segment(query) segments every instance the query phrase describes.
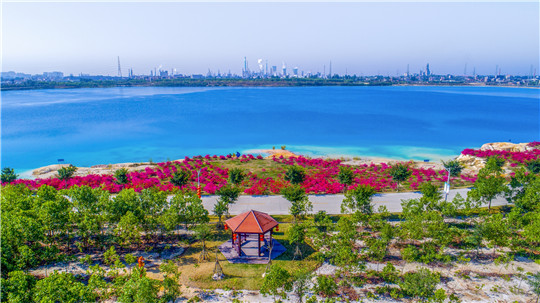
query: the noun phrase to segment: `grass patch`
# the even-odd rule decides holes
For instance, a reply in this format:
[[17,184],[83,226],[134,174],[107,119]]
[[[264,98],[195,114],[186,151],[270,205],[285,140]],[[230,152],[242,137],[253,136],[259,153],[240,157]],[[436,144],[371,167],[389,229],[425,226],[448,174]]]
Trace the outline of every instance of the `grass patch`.
[[[212,275],[215,264],[215,258],[217,247],[226,241],[230,239],[230,233],[226,231],[218,231],[215,235],[215,239],[211,241],[207,241],[207,248],[210,252],[210,261],[198,263],[198,259],[202,249],[202,245],[199,241],[194,243],[188,248],[180,259],[179,270],[182,272],[180,281],[183,285],[205,289],[239,289],[258,290],[262,282],[262,275],[265,271],[267,264],[230,264],[221,253],[217,254],[225,276],[224,280],[218,281],[212,280]],[[292,260],[295,247],[286,241],[287,231],[291,225],[290,223],[281,223],[279,232],[274,233],[274,238],[280,242],[287,250],[276,259],[271,262],[282,267],[292,273],[300,271],[314,271],[321,263],[314,256],[315,250],[310,246],[306,244],[301,246],[303,256],[303,260]],[[273,216],[280,221],[280,216]]]

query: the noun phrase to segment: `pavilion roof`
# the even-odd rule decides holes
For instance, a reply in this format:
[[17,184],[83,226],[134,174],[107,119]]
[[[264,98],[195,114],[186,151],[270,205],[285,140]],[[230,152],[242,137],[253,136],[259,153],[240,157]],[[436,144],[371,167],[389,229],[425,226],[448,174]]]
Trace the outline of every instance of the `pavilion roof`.
[[269,215],[265,213],[257,211],[251,210],[250,211],[240,214],[224,222],[234,233],[256,233],[260,234],[265,233],[278,225],[278,222]]

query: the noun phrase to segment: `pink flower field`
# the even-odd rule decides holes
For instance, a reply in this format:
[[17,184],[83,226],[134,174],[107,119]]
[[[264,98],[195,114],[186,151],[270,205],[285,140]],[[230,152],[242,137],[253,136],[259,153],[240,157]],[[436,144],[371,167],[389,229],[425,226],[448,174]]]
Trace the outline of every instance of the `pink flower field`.
[[[143,171],[132,172],[128,173],[128,184],[117,184],[113,175],[97,175],[75,176],[67,180],[61,180],[57,178],[39,179],[34,180],[20,179],[13,181],[12,184],[23,184],[32,190],[44,185],[48,185],[58,189],[65,189],[74,186],[86,185],[95,188],[101,188],[115,194],[125,188],[132,188],[138,191],[148,188],[154,188],[171,193],[181,189],[170,182],[170,178],[179,170],[189,171],[191,175],[190,182],[181,188],[195,191],[197,187],[197,170],[201,171],[200,180],[202,191],[206,194],[213,194],[228,182],[228,167],[236,167],[243,168],[246,164],[257,169],[244,169],[245,177],[240,186],[245,194],[254,195],[262,195],[277,194],[284,188],[291,185],[284,178],[288,166],[297,165],[303,167],[305,171],[305,179],[301,186],[310,194],[334,194],[353,189],[362,184],[372,186],[378,192],[389,192],[397,190],[397,185],[386,171],[392,166],[385,163],[353,166],[354,178],[354,183],[346,188],[337,179],[340,166],[346,166],[338,159],[307,158],[302,156],[286,158],[282,156],[264,160],[262,156],[244,155],[237,157],[231,155],[225,156],[206,156],[187,157],[182,161],[157,163],[153,168],[147,168]],[[401,190],[417,190],[422,183],[429,182],[441,184],[447,180],[447,174],[446,170],[423,169],[415,168],[412,162],[405,163],[411,173],[409,179],[401,184]],[[457,186],[467,186],[475,182],[476,176],[463,175],[457,178],[452,178],[452,185]]]

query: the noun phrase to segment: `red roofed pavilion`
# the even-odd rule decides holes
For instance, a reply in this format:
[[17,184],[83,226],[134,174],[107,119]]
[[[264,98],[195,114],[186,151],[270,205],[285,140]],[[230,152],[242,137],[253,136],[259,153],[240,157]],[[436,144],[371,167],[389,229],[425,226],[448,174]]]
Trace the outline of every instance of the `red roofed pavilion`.
[[242,238],[247,239],[248,235],[258,235],[258,256],[261,256],[261,241],[272,243],[272,235],[273,229],[279,225],[277,221],[267,214],[259,211],[250,210],[250,211],[240,214],[230,219],[225,221],[225,229],[230,229],[232,232],[232,247],[237,249],[238,256],[242,256]]

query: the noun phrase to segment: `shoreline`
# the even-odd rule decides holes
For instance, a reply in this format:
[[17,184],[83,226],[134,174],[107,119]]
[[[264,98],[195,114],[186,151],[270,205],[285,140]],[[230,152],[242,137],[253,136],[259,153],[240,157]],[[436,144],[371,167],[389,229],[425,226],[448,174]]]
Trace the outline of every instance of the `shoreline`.
[[328,83],[321,85],[296,85],[293,83],[271,83],[267,85],[262,84],[232,85],[220,85],[216,84],[202,85],[181,85],[171,86],[147,84],[141,85],[125,85],[121,84],[115,85],[91,86],[62,86],[40,87],[0,87],[0,91],[16,91],[39,90],[55,90],[95,88],[95,89],[112,88],[124,88],[147,87],[191,88],[256,88],[261,87],[266,88],[289,87],[393,87],[391,86],[400,87],[490,87],[517,88],[540,89],[540,86],[527,86],[507,85],[501,84],[493,85],[482,83],[470,83],[444,84],[438,83],[434,84],[424,83],[395,84],[377,83],[372,84],[368,83],[346,84],[336,84]]
[[[368,156],[361,156],[345,155],[337,156],[333,155],[313,156],[281,149],[251,149],[244,151],[244,154],[250,154],[255,155],[260,154],[264,156],[264,160],[282,156],[286,158],[303,156],[304,157],[327,159],[341,159],[343,164],[356,166],[361,165],[368,165],[372,164],[379,165],[383,163],[413,162],[416,167],[421,168],[431,168],[438,169],[442,168],[442,163],[430,161],[428,162],[411,159],[407,160],[395,158]],[[82,166],[77,168],[74,176],[84,176],[92,174],[105,175],[114,174],[115,170],[126,168],[129,172],[143,170],[147,167],[155,167],[159,162],[131,162],[104,164],[98,164],[86,167]],[[69,166],[69,163],[52,164],[25,171],[19,174],[19,179],[47,179],[55,176],[60,168]],[[178,159],[169,161],[173,162],[181,162],[185,159]]]

